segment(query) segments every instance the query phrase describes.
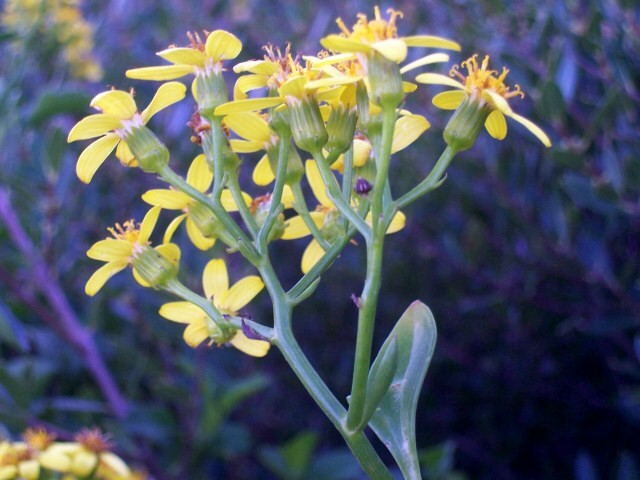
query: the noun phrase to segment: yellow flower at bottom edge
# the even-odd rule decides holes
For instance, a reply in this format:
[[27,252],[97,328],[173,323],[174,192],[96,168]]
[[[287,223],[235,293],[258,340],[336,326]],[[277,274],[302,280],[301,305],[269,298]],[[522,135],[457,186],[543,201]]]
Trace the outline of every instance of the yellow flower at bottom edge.
[[[207,263],[204,270],[202,280],[205,295],[223,315],[235,316],[239,310],[246,306],[265,286],[260,276],[246,276],[230,287],[226,263],[221,259],[213,259]],[[192,347],[196,347],[206,340],[211,339],[216,342],[215,332],[210,332],[207,326],[207,314],[199,307],[189,302],[180,301],[163,304],[160,309],[159,314],[169,320],[187,325],[183,336],[186,343]],[[239,350],[251,356],[262,357],[268,353],[271,344],[266,341],[248,338],[241,330],[237,330],[235,334],[228,342]]]

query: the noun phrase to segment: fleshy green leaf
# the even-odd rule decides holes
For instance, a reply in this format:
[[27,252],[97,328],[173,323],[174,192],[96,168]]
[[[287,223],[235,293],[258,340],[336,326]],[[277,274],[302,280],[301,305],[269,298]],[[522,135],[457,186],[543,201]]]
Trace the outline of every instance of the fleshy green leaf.
[[415,436],[415,420],[417,403],[422,384],[434,351],[437,333],[434,318],[428,307],[419,301],[414,301],[401,317],[383,345],[380,352],[385,352],[393,342],[397,343],[398,356],[395,374],[386,393],[380,402],[369,424],[394,457],[406,479],[421,479]]

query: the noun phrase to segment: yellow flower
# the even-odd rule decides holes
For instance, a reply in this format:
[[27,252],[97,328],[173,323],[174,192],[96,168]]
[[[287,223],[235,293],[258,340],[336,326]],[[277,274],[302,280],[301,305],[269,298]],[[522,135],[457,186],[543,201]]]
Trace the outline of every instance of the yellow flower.
[[152,249],[149,245],[149,238],[156,224],[161,208],[155,206],[146,215],[139,226],[132,220],[125,222],[123,226],[119,224],[109,230],[114,238],[107,238],[96,243],[88,250],[87,254],[90,258],[108,263],[96,270],[87,282],[85,289],[87,295],[94,296],[113,275],[131,265],[133,269],[134,278],[143,286],[150,286],[148,279],[142,278],[135,264],[137,259],[141,258],[147,251],[154,250],[165,260],[176,266],[180,257],[180,250],[175,244],[167,243]]
[[158,112],[184,98],[186,89],[184,85],[178,82],[171,82],[161,86],[146,109],[139,113],[134,99],[131,93],[119,90],[112,90],[96,95],[90,105],[102,112],[84,118],[73,127],[68,136],[68,142],[100,137],[92,143],[81,153],[76,166],[76,172],[81,181],[89,183],[96,171],[115,148],[117,157],[123,165],[133,167],[139,165],[126,142],[127,136],[133,128],[146,125],[152,116]]
[[[316,162],[312,160],[307,160],[305,167],[307,179],[319,204],[315,211],[310,213],[312,219],[325,239],[330,242],[334,241],[339,233],[339,226],[337,222],[340,216],[339,211],[327,196],[326,189]],[[287,220],[285,232],[280,239],[289,240],[301,238],[312,234],[301,216],[295,216]],[[324,250],[317,240],[313,239],[306,248],[303,254],[301,265],[302,272],[307,273],[321,258],[324,254]],[[389,234],[394,233],[404,228],[406,218],[402,212],[397,212],[392,221],[386,233]],[[370,214],[366,219],[367,223],[371,223]]]
[[462,74],[455,65],[450,73],[451,77],[457,77],[460,81],[443,75],[432,73],[425,73],[417,76],[416,81],[427,84],[438,84],[453,87],[457,89],[440,93],[433,98],[434,105],[444,110],[455,110],[462,105],[465,100],[474,103],[479,108],[487,108],[490,112],[486,118],[484,125],[489,134],[494,138],[500,140],[504,139],[507,133],[506,115],[521,124],[533,134],[547,147],[551,146],[550,140],[540,127],[529,120],[515,113],[509,105],[508,100],[516,96],[525,97],[518,84],[513,90],[503,82],[509,71],[505,67],[499,75],[497,71],[489,69],[489,56],[485,56],[481,65],[478,65],[476,54],[460,64],[467,69],[467,75]]
[[404,37],[398,37],[396,23],[396,19],[404,16],[401,12],[389,9],[389,20],[382,19],[379,7],[375,6],[374,11],[375,18],[369,22],[365,14],[359,14],[357,22],[350,31],[341,19],[337,18],[337,23],[342,32],[341,35],[332,34],[322,39],[321,44],[329,50],[340,53],[359,54],[369,55],[375,52],[396,63],[404,61],[407,55],[408,47],[430,47],[441,48],[459,51],[461,47],[457,43],[437,36],[423,35]]
[[204,44],[198,34],[186,33],[191,43],[189,47],[178,47],[174,46],[156,53],[162,58],[172,63],[172,65],[131,69],[126,72],[126,76],[133,79],[162,81],[176,79],[190,74],[207,76],[211,73],[220,73],[222,69],[222,61],[236,58],[242,50],[242,42],[232,34],[224,30],[215,30],[208,34]]
[[40,463],[46,469],[61,473],[71,474],[75,477],[85,478],[91,475],[103,480],[122,480],[130,478],[131,472],[127,465],[121,458],[109,451],[112,447],[111,444],[101,431],[97,429],[84,429],[76,435],[74,442],[60,442],[52,444],[40,457]]
[[[159,313],[169,320],[180,323],[187,324],[183,336],[186,343],[195,348],[207,339],[211,339],[215,343],[229,343],[236,348],[249,355],[259,357],[265,356],[270,348],[270,343],[262,340],[248,338],[241,330],[237,330],[231,339],[221,338],[220,332],[211,332],[207,327],[207,314],[197,306],[189,302],[170,302],[162,306]],[[246,276],[230,287],[226,263],[221,259],[213,259],[206,264],[202,279],[205,295],[222,315],[236,316],[238,311],[244,307],[263,289],[264,285],[260,277],[256,276]]]
[[37,453],[26,444],[22,442],[0,442],[0,480],[18,479],[31,480],[38,480],[40,473],[40,465],[36,457]]
[[[169,243],[180,224],[186,219],[186,228],[188,236],[195,246],[202,250],[208,250],[215,244],[216,238],[203,235],[190,213],[199,203],[183,192],[172,189],[152,189],[143,194],[142,199],[151,205],[170,210],[180,210],[184,212],[173,220],[167,228],[162,243]],[[213,175],[208,165],[204,154],[200,154],[193,161],[187,173],[187,183],[200,192],[205,193],[210,187],[213,179]],[[221,200],[225,210],[230,212],[237,211],[238,207],[229,190],[225,188],[222,192]],[[243,193],[247,207],[251,204],[251,199],[248,195]]]

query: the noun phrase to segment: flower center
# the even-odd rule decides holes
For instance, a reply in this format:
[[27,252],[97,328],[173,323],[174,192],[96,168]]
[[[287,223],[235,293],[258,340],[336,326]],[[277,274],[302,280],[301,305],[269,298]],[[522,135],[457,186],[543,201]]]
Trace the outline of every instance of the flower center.
[[504,82],[509,70],[504,67],[502,71],[498,76],[498,71],[489,69],[489,55],[485,56],[481,65],[478,65],[477,53],[459,65],[467,70],[467,76],[460,72],[458,65],[454,65],[450,72],[450,76],[459,78],[465,86],[469,94],[479,90],[491,90],[506,99],[517,96],[524,97],[519,85],[515,85],[515,89],[511,90]]
[[392,9],[388,9],[389,19],[385,20],[382,18],[379,7],[374,7],[375,19],[370,21],[368,20],[366,15],[362,14],[358,14],[356,23],[351,32],[339,17],[336,22],[345,36],[353,40],[368,44],[371,44],[379,41],[393,38],[397,38],[396,18],[403,18],[403,13]]
[[116,223],[114,228],[108,228],[108,230],[115,239],[122,240],[135,244],[138,242],[140,232],[139,225],[136,225],[135,220],[127,220],[123,225]]

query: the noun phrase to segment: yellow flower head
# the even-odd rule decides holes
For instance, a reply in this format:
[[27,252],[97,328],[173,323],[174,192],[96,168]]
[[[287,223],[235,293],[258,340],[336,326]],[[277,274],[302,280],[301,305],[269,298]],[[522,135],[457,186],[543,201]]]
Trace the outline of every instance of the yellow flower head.
[[466,75],[461,72],[458,66],[453,66],[449,77],[441,74],[429,73],[420,74],[416,78],[417,82],[428,84],[437,84],[453,87],[457,90],[442,92],[433,98],[434,105],[444,110],[456,110],[466,100],[473,102],[480,108],[488,108],[490,112],[487,117],[484,125],[491,136],[500,140],[504,139],[507,133],[506,115],[524,126],[533,134],[547,147],[551,147],[551,142],[542,129],[529,120],[513,112],[507,100],[516,97],[525,97],[518,84],[513,89],[504,83],[509,70],[505,68],[500,73],[495,70],[489,69],[489,56],[485,56],[480,65],[475,54],[460,65],[468,71]]
[[242,50],[242,42],[232,34],[224,30],[216,30],[210,33],[206,32],[206,41],[202,41],[198,33],[187,33],[190,43],[189,47],[182,47],[172,46],[156,54],[162,58],[169,61],[172,65],[131,69],[126,72],[126,76],[133,79],[165,81],[180,78],[189,74],[204,76],[221,73],[223,61],[236,58]]
[[[93,259],[108,262],[96,271],[86,283],[85,292],[90,296],[95,295],[112,276],[128,266],[133,266],[134,277],[142,286],[150,286],[148,282],[141,277],[133,263],[147,251],[151,249],[149,239],[157,221],[161,208],[155,206],[146,215],[139,226],[132,220],[125,222],[124,225],[116,224],[115,228],[109,228],[112,237],[95,243],[87,252],[87,256]],[[180,250],[175,244],[167,243],[154,248],[163,257],[173,265],[177,265],[180,257]]]
[[329,35],[321,40],[321,44],[329,50],[341,53],[358,53],[368,55],[377,52],[395,63],[399,63],[406,59],[408,47],[430,47],[441,48],[459,51],[460,47],[457,43],[437,36],[423,35],[404,37],[399,37],[397,33],[396,20],[404,15],[400,12],[390,9],[388,10],[389,18],[384,20],[379,9],[376,5],[374,9],[374,20],[369,20],[365,14],[359,14],[357,22],[350,30],[339,17],[337,23],[342,33]]
[[136,167],[138,164],[126,142],[127,136],[133,128],[146,125],[152,116],[167,107],[183,99],[187,88],[179,82],[171,82],[160,86],[147,108],[139,112],[132,93],[119,90],[110,90],[97,95],[91,102],[91,106],[102,112],[84,118],[73,127],[68,136],[68,142],[101,137],[92,143],[81,153],[76,166],[76,173],[81,181],[89,183],[96,171],[115,148],[117,157],[124,166]]
[[[183,336],[186,343],[194,348],[209,339],[213,343],[229,343],[238,349],[249,355],[259,357],[266,355],[270,347],[270,343],[262,340],[248,338],[241,330],[237,330],[231,338],[222,338],[221,332],[202,309],[189,302],[170,302],[162,306],[159,313],[169,320],[180,323],[187,324]],[[236,316],[263,288],[264,284],[259,276],[246,276],[230,287],[226,263],[221,259],[213,259],[207,263],[202,277],[204,294],[222,315]]]
[[23,438],[26,444],[31,448],[35,450],[42,451],[46,449],[55,439],[56,435],[47,431],[46,429],[40,427],[38,428],[28,428],[23,434]]

